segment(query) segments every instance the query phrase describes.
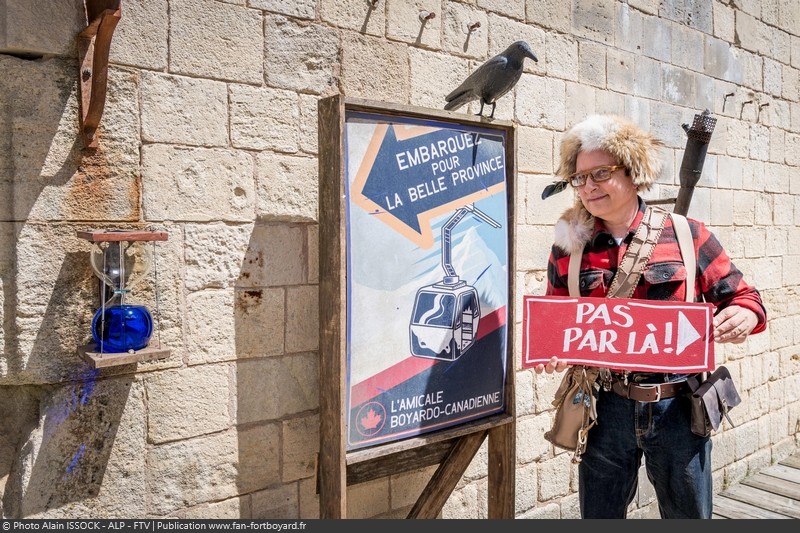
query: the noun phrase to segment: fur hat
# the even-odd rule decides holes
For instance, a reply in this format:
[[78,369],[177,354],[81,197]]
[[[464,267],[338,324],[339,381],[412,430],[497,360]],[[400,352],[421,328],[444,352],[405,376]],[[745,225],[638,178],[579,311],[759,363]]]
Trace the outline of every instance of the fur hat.
[[[638,191],[647,191],[653,186],[662,168],[659,152],[663,142],[644,131],[635,124],[622,117],[613,115],[590,115],[565,133],[560,146],[560,164],[555,174],[564,181],[575,172],[578,154],[582,151],[603,150],[611,154],[618,162],[626,167]],[[568,253],[581,250],[594,231],[594,219],[583,206],[578,197],[576,203],[563,213],[556,226],[556,244]]]

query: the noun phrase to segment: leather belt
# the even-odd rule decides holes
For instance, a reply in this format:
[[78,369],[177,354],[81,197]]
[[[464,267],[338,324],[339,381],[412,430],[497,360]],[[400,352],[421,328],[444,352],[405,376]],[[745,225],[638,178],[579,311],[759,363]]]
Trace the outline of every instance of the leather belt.
[[616,380],[612,382],[612,389],[616,394],[625,398],[641,402],[656,402],[665,399],[674,397],[690,390],[686,381],[655,384],[643,384],[630,382],[626,385],[621,381]]

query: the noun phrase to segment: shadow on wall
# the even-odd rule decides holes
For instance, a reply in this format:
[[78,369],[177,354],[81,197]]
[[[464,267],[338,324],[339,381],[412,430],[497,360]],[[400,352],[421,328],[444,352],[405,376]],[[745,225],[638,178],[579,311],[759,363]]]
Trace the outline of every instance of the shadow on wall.
[[244,506],[242,518],[269,519],[315,518],[317,510],[314,480],[315,457],[319,447],[318,335],[317,284],[309,284],[309,240],[310,224],[282,223],[265,223],[256,221],[234,290],[238,453],[238,493],[248,498],[249,509]]
[[[41,394],[38,413],[40,425],[21,435],[16,455],[19,460],[4,497],[13,499],[22,485],[26,490],[18,510],[12,514],[24,518],[70,516],[70,508],[75,509],[73,516],[83,512],[84,516],[107,518],[127,515],[124,509],[113,513],[93,508],[91,503],[100,493],[114,447],[120,445],[116,438],[122,413],[129,398],[132,377],[115,380],[96,381],[98,371],[90,371],[83,379],[65,386],[49,387]],[[130,461],[121,464],[116,460],[115,468],[128,470],[127,475],[135,479],[142,471],[143,464]]]
[[[70,507],[78,506],[95,517],[102,517],[103,510],[92,508],[92,501],[100,492],[134,377],[99,380],[100,371],[91,369],[78,358],[77,349],[88,341],[90,324],[86,302],[92,301],[90,284],[94,279],[87,265],[87,254],[75,252],[65,255],[46,308],[34,314],[39,324],[36,337],[28,347],[23,340],[16,356],[29,355],[23,371],[11,374],[17,381],[30,382],[45,379],[58,384],[2,386],[0,410],[3,414],[0,430],[0,479],[6,480],[2,490],[2,516],[17,518],[75,516],[70,514]],[[144,427],[126,429],[126,438],[139,433],[139,439],[131,438],[122,448],[139,446],[134,457],[141,457],[141,465],[135,461],[114,462],[115,469],[125,471],[120,477],[139,478],[143,472]],[[29,294],[34,290],[24,285],[38,283],[41,278],[30,271],[22,280],[22,293]],[[36,245],[45,247],[55,237],[51,235]],[[37,255],[34,250],[26,250],[24,255],[28,257]]]

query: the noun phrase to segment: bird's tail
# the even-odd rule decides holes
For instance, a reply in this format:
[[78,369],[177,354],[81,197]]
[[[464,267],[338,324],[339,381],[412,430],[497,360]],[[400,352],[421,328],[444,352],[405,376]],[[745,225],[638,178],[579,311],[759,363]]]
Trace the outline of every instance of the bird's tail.
[[452,99],[448,97],[448,101],[444,107],[445,110],[454,110],[459,108],[468,103],[474,99],[470,93],[466,92],[467,93],[461,93],[457,95],[454,95]]

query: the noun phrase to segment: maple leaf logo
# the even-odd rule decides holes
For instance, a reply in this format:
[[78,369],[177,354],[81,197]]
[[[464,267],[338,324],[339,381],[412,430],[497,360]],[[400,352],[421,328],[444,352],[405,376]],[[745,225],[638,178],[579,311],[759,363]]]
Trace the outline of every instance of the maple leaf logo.
[[382,417],[375,412],[371,407],[366,415],[361,418],[360,422],[363,428],[367,430],[373,430],[378,427],[382,420]]

